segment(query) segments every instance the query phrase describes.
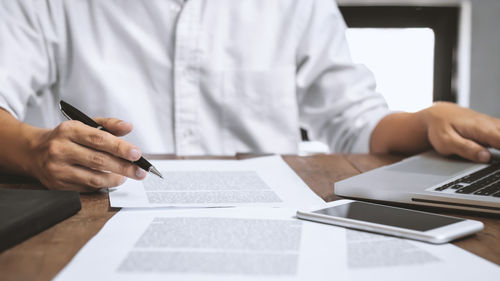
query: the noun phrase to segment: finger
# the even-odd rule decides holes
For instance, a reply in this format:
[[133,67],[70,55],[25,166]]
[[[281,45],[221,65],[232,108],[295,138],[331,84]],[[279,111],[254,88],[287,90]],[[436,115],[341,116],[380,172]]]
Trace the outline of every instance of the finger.
[[490,158],[490,154],[488,150],[474,141],[467,139],[458,134],[455,130],[451,129],[447,133],[446,141],[441,145],[441,153],[448,154],[455,154],[460,156],[466,159],[477,162],[488,162]]
[[67,159],[73,164],[101,171],[107,171],[113,173],[140,180],[146,176],[146,172],[142,169],[128,161],[122,159],[111,155],[107,153],[98,151],[73,143],[73,144],[66,154]]
[[125,178],[122,176],[117,174],[89,169],[75,165],[70,168],[61,179],[61,181],[74,186],[79,186],[84,187],[85,191],[97,191],[106,188],[110,187],[114,187],[120,185],[124,182]]
[[500,119],[498,118],[493,118],[493,121],[496,127],[496,129],[500,131]]
[[97,117],[93,119],[99,124],[105,128],[112,134],[116,136],[123,136],[129,133],[133,130],[133,125],[130,123],[119,119],[113,118],[107,118]]
[[98,189],[88,187],[88,186],[77,183],[76,184],[74,178],[75,170],[75,166],[71,165],[58,165],[56,170],[59,170],[54,177],[52,176],[39,178],[43,185],[49,189],[58,190],[68,190],[82,192],[93,192]]
[[486,145],[496,148],[500,148],[500,129],[498,124],[496,124],[497,119],[491,118],[491,122],[489,123],[484,122],[480,126],[476,126],[477,133],[478,137],[477,137],[479,142],[483,143]]
[[75,191],[83,193],[96,192],[100,190],[98,189],[96,189],[90,188],[86,186],[63,181],[56,187],[50,189]]
[[69,137],[73,142],[90,148],[108,153],[117,157],[132,161],[136,161],[142,156],[139,148],[109,133],[81,124],[74,124],[72,129],[68,133]]
[[476,118],[471,118],[466,122],[458,123],[453,126],[457,133],[463,137],[474,141],[482,145],[496,148],[500,148],[500,120],[495,118],[490,117],[485,115],[480,115]]

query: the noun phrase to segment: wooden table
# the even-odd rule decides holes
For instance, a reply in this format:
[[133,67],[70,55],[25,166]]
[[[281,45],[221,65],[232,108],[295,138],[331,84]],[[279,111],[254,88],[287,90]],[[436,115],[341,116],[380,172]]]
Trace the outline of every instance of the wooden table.
[[[108,196],[105,192],[94,194],[81,194],[82,208],[78,214],[7,250],[0,254],[0,280],[50,280],[64,267],[86,242],[98,232],[102,227],[118,210],[109,207]],[[282,156],[285,160],[306,183],[317,194],[327,201],[331,201],[339,199],[334,193],[333,186],[335,182],[368,170],[400,160],[402,157],[386,155],[316,155],[307,157],[293,156]],[[438,212],[482,221],[485,225],[485,229],[474,236],[454,242],[454,244],[495,263],[500,265],[500,220],[498,216],[476,215],[466,214],[453,211],[438,210]],[[4,175],[0,175],[0,186],[14,188],[40,188],[40,186],[32,181],[21,178]],[[157,156],[156,159],[172,159],[172,156]],[[238,159],[247,158],[247,155],[238,155]]]

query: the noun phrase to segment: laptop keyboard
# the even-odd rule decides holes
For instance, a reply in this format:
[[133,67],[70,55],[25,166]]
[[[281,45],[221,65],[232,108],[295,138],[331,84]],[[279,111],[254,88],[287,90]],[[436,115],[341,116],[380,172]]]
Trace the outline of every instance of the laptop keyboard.
[[454,193],[461,194],[468,194],[486,196],[500,197],[500,163],[496,163],[470,174],[456,180],[448,183],[439,187],[435,188],[435,191],[447,191],[454,190]]

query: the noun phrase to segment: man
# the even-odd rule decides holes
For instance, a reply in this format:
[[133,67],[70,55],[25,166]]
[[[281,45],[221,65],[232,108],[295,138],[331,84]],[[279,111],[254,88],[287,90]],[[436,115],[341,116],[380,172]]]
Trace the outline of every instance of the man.
[[[35,176],[48,188],[86,191],[120,185],[126,177],[142,180],[146,172],[129,163],[141,157],[140,147],[149,153],[206,154],[233,154],[237,152],[262,152],[293,153],[297,151],[300,125],[307,129],[311,138],[327,143],[333,152],[390,152],[417,153],[433,147],[443,155],[457,154],[473,161],[486,162],[491,158],[485,146],[500,147],[500,121],[449,103],[439,103],[418,113],[390,113],[382,97],[374,91],[374,79],[364,66],[352,64],[344,36],[345,25],[333,0],[146,0],[124,1],[82,0],[2,0],[0,10],[0,137],[0,166],[10,171]],[[134,132],[131,124],[114,118],[95,119],[115,135],[103,132],[74,121],[62,122],[56,106],[60,98],[68,101],[92,116],[116,117],[136,123]]]

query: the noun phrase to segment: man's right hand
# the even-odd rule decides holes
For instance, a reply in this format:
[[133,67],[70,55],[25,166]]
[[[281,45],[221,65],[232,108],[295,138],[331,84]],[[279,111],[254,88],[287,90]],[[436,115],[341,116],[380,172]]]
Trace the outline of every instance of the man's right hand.
[[117,119],[109,118],[96,118],[95,121],[105,127],[110,133],[88,126],[78,121],[65,121],[54,129],[39,131],[38,136],[30,141],[32,160],[30,166],[31,173],[40,180],[43,185],[50,189],[76,190],[82,192],[96,191],[100,189],[117,186],[123,183],[127,177],[137,179],[142,179],[146,176],[146,172],[130,162],[138,160],[141,156],[139,148],[117,137],[128,134],[132,129],[132,125]]

